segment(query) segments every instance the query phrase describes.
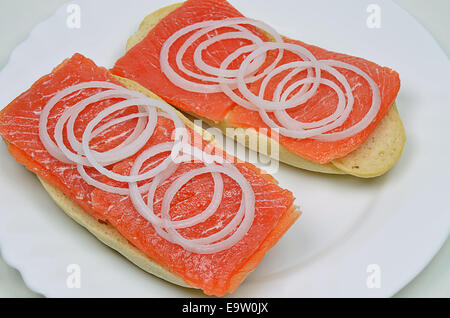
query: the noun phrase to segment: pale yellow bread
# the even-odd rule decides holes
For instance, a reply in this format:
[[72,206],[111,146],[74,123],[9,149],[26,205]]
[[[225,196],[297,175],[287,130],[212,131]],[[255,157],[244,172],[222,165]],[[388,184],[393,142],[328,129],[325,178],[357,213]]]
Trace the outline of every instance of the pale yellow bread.
[[[406,138],[405,131],[396,106],[394,102],[386,115],[368,138],[360,147],[346,156],[332,161],[330,163],[322,164],[306,159],[288,150],[279,144],[279,155],[277,159],[283,162],[296,167],[308,170],[325,173],[336,174],[348,174],[364,178],[376,177],[385,173],[394,165],[401,155]],[[145,38],[150,30],[162,20],[167,15],[182,5],[184,3],[178,3],[161,8],[146,16],[141,23],[137,32],[130,37],[127,42],[126,49],[129,50]],[[245,145],[248,147],[269,141],[267,136],[254,131],[247,130],[249,137],[257,140],[246,139]],[[219,122],[214,122],[188,112],[190,114],[207,122],[210,126],[218,128],[225,132],[226,128],[234,128],[227,123],[226,118]]]
[[[98,220],[86,212],[77,204],[68,197],[60,190],[38,176],[38,177],[44,188],[48,192],[50,196],[64,212],[78,223],[84,227],[103,243],[117,251],[133,263],[145,271],[167,281],[180,286],[192,288],[197,288],[199,287],[189,285],[178,275],[170,271],[161,264],[150,258],[133,245],[124,237],[111,225]],[[187,126],[199,133],[203,138],[216,146],[221,149],[220,143],[217,143],[212,135],[195,125],[188,119],[178,111],[174,110]],[[138,91],[152,98],[161,99],[151,92],[134,81],[116,76],[113,77],[130,90]],[[301,213],[297,206],[292,205],[287,213],[301,215]],[[237,273],[231,280],[243,280],[242,273]],[[254,258],[260,257],[256,254],[249,257],[249,263]],[[276,232],[277,226],[274,230]]]

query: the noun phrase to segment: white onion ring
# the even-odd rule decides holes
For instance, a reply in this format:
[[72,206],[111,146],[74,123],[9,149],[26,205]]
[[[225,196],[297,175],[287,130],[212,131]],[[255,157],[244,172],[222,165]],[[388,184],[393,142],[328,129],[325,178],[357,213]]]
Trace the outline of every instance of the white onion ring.
[[[224,70],[220,68],[213,67],[204,62],[202,58],[201,52],[212,44],[222,40],[239,38],[244,39],[252,40],[253,43],[258,44],[262,44],[262,40],[257,36],[252,33],[248,32],[248,30],[240,26],[233,26],[240,30],[240,32],[233,32],[225,33],[209,39],[201,43],[196,49],[194,53],[194,62],[198,69],[210,74],[215,75],[214,77],[202,75],[198,74],[187,69],[182,62],[182,56],[186,53],[182,49],[188,42],[187,40],[177,54],[177,64],[182,72],[192,77],[205,81],[218,81],[220,77],[224,77],[223,82],[229,81],[230,83],[234,82],[232,78],[237,76],[237,70]],[[246,76],[253,73],[259,69],[264,62],[265,58],[264,57],[251,62]],[[253,47],[253,45],[248,45],[243,48]],[[244,49],[239,55],[246,53]],[[231,79],[226,79],[226,77],[231,77]],[[247,32],[242,31],[247,30]]]
[[[173,164],[168,174],[161,173],[151,181],[146,205],[135,182],[130,183],[130,197],[135,207],[141,215],[151,222],[155,230],[160,236],[173,243],[181,245],[186,249],[196,253],[203,254],[216,253],[229,248],[239,242],[248,231],[254,219],[254,208],[255,200],[253,190],[248,182],[236,168],[230,164],[225,162],[222,166],[214,164],[208,164],[205,167],[192,170],[178,177],[170,186],[166,191],[164,195],[161,210],[161,217],[156,216],[153,209],[153,202],[155,193],[158,186],[163,181],[171,174],[176,164]],[[198,239],[186,239],[176,231],[179,229],[194,226],[208,219],[216,211],[220,204],[223,192],[223,182],[221,177],[218,172],[227,175],[235,180],[239,184],[242,189],[242,197],[240,207],[233,219],[221,230],[209,236]],[[211,173],[213,177],[214,185],[213,197],[207,208],[200,213],[190,218],[179,221],[171,221],[169,213],[171,201],[175,195],[188,181],[197,176],[206,173]],[[131,175],[136,175],[140,169],[143,162],[148,159],[148,154],[143,153],[140,157],[136,159],[131,171]],[[201,152],[193,150],[197,157]],[[201,158],[208,154],[200,154]]]
[[[241,24],[252,25],[268,33],[278,42],[282,42],[282,38],[274,29],[260,21],[243,18],[233,18],[222,20],[213,20],[201,22],[182,28],[170,36],[163,44],[160,55],[160,63],[162,72],[176,85],[188,91],[202,93],[215,93],[223,91],[219,84],[204,84],[191,81],[184,78],[177,73],[172,67],[169,62],[169,52],[171,47],[177,39],[195,30],[200,29],[186,40],[176,55],[176,64],[179,69],[190,76],[216,83],[223,83],[229,81],[229,78],[213,76],[205,77],[199,74],[196,74],[186,69],[182,63],[182,59],[186,49],[202,36],[209,32],[219,28],[228,27],[234,28],[242,31],[235,33],[234,37],[244,38],[260,42],[260,38],[255,36],[255,34],[239,26]],[[200,62],[201,55],[198,52],[195,65],[205,72],[205,70]],[[282,56],[282,51],[279,51],[277,58],[269,68],[274,66],[278,63]],[[250,75],[252,68],[259,61],[252,61],[250,71],[245,75]],[[219,69],[220,73],[225,73],[226,70],[221,67]],[[244,52],[234,57],[235,59],[244,53]]]
[[[310,138],[330,142],[344,139],[352,136],[367,128],[375,118],[380,108],[381,100],[379,89],[373,79],[360,69],[350,64],[333,60],[318,60],[311,52],[301,45],[283,42],[281,36],[273,29],[262,22],[245,18],[231,18],[227,19],[204,21],[187,26],[173,33],[163,44],[160,55],[161,70],[174,84],[190,92],[211,93],[223,92],[234,102],[250,110],[258,111],[262,119],[269,127],[278,129],[281,135],[298,139]],[[315,95],[320,84],[326,85],[335,91],[338,97],[338,103],[334,112],[328,117],[312,122],[300,122],[288,115],[287,110],[302,105]],[[336,68],[348,69],[362,77],[368,82],[372,92],[372,103],[369,110],[361,120],[350,127],[341,131],[329,132],[343,125],[353,109],[354,97],[347,80]],[[202,51],[214,43],[233,38],[250,40],[253,44],[241,46],[227,56],[222,62],[219,68],[208,65],[202,60]],[[169,62],[169,50],[178,39],[191,32],[195,32],[185,40],[176,54],[176,64],[179,70],[186,75],[208,83],[193,82],[183,77],[174,70]],[[198,74],[187,69],[183,64],[183,58],[188,48],[199,41],[207,33],[209,38],[199,43],[194,52],[194,65],[207,75]],[[271,100],[265,98],[267,85],[273,77],[289,69],[291,70],[278,84]],[[275,42],[265,42],[243,25],[252,25],[270,34]],[[298,55],[299,61],[278,65],[285,50]],[[263,65],[268,52],[277,49],[278,54],[274,62],[262,70],[256,69]],[[243,54],[247,54],[237,71],[228,69],[231,63]],[[256,95],[250,91],[247,85],[263,78],[259,91]],[[344,88],[345,92],[335,83],[320,77],[323,71],[330,73]],[[307,77],[286,87],[287,83],[297,74],[306,70]],[[211,35],[210,33],[224,27],[230,27],[232,31]],[[272,120],[266,112],[273,112],[278,122]],[[293,96],[289,97],[296,88],[301,88]],[[237,87],[240,95],[235,92]]]
[[50,99],[42,110],[40,115],[39,128],[39,133],[40,139],[43,144],[49,153],[54,157],[63,162],[68,163],[72,163],[61,151],[55,143],[53,142],[48,134],[47,126],[49,114],[52,109],[60,100],[69,95],[77,91],[84,89],[92,88],[115,89],[123,89],[123,87],[112,83],[100,81],[92,81],[78,84],[68,87],[58,92]]
[[379,89],[377,85],[373,79],[368,75],[360,69],[352,65],[340,61],[330,60],[323,60],[322,62],[335,67],[347,69],[359,75],[365,79],[369,84],[371,88],[372,92],[372,103],[370,109],[360,121],[354,125],[342,131],[326,134],[319,136],[315,137],[315,139],[326,141],[335,141],[344,139],[352,136],[360,132],[370,125],[378,113],[380,109],[381,105],[381,98]]
[[[107,192],[114,193],[122,195],[129,195],[130,193],[129,188],[116,187],[103,183],[91,177],[87,174],[83,165],[78,164],[77,169],[80,174],[85,181],[89,184],[95,187]],[[150,154],[148,158],[152,157],[161,153],[171,151],[174,143],[168,142],[166,143],[162,143],[148,149],[146,152]],[[151,174],[157,175],[158,171],[160,173],[167,169],[171,163],[170,156],[168,156],[163,162],[153,169]],[[139,188],[139,194],[147,190],[148,190],[149,184],[147,183],[140,187]]]
[[[146,143],[153,133],[156,123],[156,111],[154,107],[145,108],[146,113],[135,114],[128,116],[117,118],[98,128],[93,136],[111,126],[130,119],[134,117],[140,117],[140,120],[132,134],[123,142],[118,146],[105,152],[100,153],[93,151],[95,158],[104,165],[109,165],[120,161],[136,153]],[[92,166],[88,160],[82,154],[82,145],[76,139],[74,135],[74,123],[81,111],[91,104],[105,99],[122,97],[127,99],[127,95],[119,94],[111,90],[100,93],[83,100],[71,107],[66,109],[59,119],[55,127],[55,139],[59,148],[68,159],[79,164],[88,166]],[[78,150],[77,154],[70,151],[65,145],[63,139],[63,128],[67,120],[67,134],[70,145],[76,150]],[[144,116],[150,119],[143,130],[139,129]],[[139,135],[135,136],[136,131]],[[133,104],[128,106],[135,106]]]
[[[138,212],[152,223],[157,233],[169,241],[180,245],[187,250],[197,253],[215,253],[231,247],[239,241],[248,231],[254,219],[254,194],[253,190],[237,168],[226,162],[220,157],[207,154],[201,150],[190,145],[188,133],[183,123],[174,110],[162,101],[146,97],[140,93],[134,92],[112,83],[94,81],[71,86],[57,93],[47,104],[41,113],[39,127],[39,135],[46,149],[57,159],[66,163],[75,165],[82,179],[88,184],[107,192],[129,196]],[[223,197],[223,180],[221,174],[225,174],[233,178],[242,188],[243,194],[240,208],[231,222],[218,232],[205,238],[193,240],[189,240],[181,236],[176,230],[196,225],[205,221],[213,215],[219,207]],[[212,200],[204,211],[190,218],[178,221],[171,221],[169,216],[170,202],[183,185],[196,176],[211,172],[214,184],[214,190]],[[156,144],[141,152],[135,160],[128,176],[115,173],[104,167],[118,162],[135,154],[142,149],[154,133],[158,115],[173,121],[176,134],[173,141]],[[136,125],[129,136],[117,146],[104,152],[98,152],[90,149],[89,143],[95,137],[117,125],[133,119],[137,119]],[[181,162],[197,159],[204,163],[205,167],[189,171],[179,176],[170,186],[163,198],[163,206],[161,219],[153,214],[153,203],[155,192],[159,185],[173,174]],[[50,138],[47,129],[48,117],[52,108],[65,97],[80,90],[93,88],[105,89],[78,102],[74,105],[66,108],[58,119],[55,128],[54,136],[56,143]],[[81,143],[75,136],[75,123],[80,113],[91,104],[113,98],[124,99],[102,110],[88,124],[82,134]],[[117,181],[128,183],[128,188],[116,187],[93,178],[85,171],[87,166],[95,168],[101,175]],[[113,118],[97,127],[106,118],[136,105],[139,112]],[[143,165],[148,159],[166,152],[171,152],[168,156],[149,165],[140,173]],[[64,128],[67,133],[67,138],[72,149],[65,145],[63,134]],[[148,193],[147,205],[143,200],[142,194]],[[136,182],[150,180],[139,187]]]

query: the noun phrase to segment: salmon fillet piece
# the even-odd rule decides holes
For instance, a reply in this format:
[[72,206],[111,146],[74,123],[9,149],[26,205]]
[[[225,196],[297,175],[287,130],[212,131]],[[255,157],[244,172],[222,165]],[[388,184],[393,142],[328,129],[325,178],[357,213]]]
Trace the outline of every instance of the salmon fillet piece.
[[[267,128],[266,124],[261,120],[258,113],[239,106],[232,101],[223,93],[204,94],[190,92],[176,86],[162,73],[159,59],[162,46],[169,36],[182,28],[195,23],[210,20],[217,20],[244,16],[225,0],[189,0],[161,20],[148,34],[144,39],[133,47],[115,63],[112,73],[136,81],[178,108],[215,122],[226,120],[227,126],[238,127]],[[394,71],[364,59],[330,51],[295,40],[285,39],[286,42],[300,44],[308,49],[319,59],[332,59],[344,62],[358,67],[373,78],[380,90],[381,96],[381,107],[379,113],[369,126],[354,136],[334,142],[326,142],[313,139],[298,139],[280,136],[279,143],[290,151],[307,159],[323,164],[345,156],[356,149],[365,141],[381,120],[394,102],[400,87],[399,75]],[[306,103],[287,111],[294,119],[309,122],[325,118],[334,112],[337,102],[337,97],[333,90],[322,84],[315,95]],[[369,84],[360,76],[348,70],[338,69],[350,83],[355,100],[354,107],[345,123],[332,131],[340,131],[351,126],[360,120],[369,110],[372,98]],[[240,39],[233,39],[218,42],[205,49],[204,59],[207,64],[218,67],[225,58],[237,48],[249,43]],[[193,52],[203,37],[187,51],[183,61],[187,69],[202,74],[194,65]],[[169,62],[176,70],[175,54],[189,34],[177,40],[169,54]],[[284,73],[269,82],[267,89],[269,95],[275,88]],[[292,53],[286,52],[280,64],[300,59]],[[261,84],[261,81],[248,85],[250,90],[256,92]],[[341,84],[332,76],[324,72],[323,77],[331,80],[342,88]],[[250,29],[263,40],[268,41],[267,36],[256,30]],[[307,72],[303,72],[292,78],[292,82],[305,77]],[[199,81],[188,76],[187,78],[194,81]],[[238,59],[232,67],[239,63]]]

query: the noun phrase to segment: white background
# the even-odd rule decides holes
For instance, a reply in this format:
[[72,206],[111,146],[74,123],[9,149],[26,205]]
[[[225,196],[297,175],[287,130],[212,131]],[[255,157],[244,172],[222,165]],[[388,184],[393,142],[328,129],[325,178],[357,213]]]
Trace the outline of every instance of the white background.
[[[0,68],[6,65],[9,56],[14,47],[24,40],[35,25],[50,16],[66,0],[47,0],[43,1],[25,0],[6,1],[2,0],[0,4],[0,38],[2,44],[0,50]],[[450,241],[447,241],[439,253],[421,274],[396,295],[402,297],[450,297]],[[450,21],[448,21],[448,12],[450,12],[450,0],[433,0],[429,1],[417,0],[395,0],[398,4],[410,12],[432,33],[448,56],[450,52],[450,41],[448,35],[450,28]],[[40,296],[27,289],[19,273],[14,269],[5,264],[0,256],[0,297],[29,297]]]

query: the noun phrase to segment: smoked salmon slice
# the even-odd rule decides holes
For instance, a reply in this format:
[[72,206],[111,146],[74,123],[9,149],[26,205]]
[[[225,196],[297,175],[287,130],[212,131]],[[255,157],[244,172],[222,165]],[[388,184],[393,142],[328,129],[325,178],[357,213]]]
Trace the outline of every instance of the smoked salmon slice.
[[[204,118],[217,122],[225,121],[226,126],[237,127],[265,128],[269,127],[261,120],[258,112],[249,110],[236,104],[222,92],[206,94],[189,92],[173,84],[161,71],[160,56],[162,45],[175,32],[187,26],[203,21],[242,17],[241,13],[224,0],[188,0],[161,20],[157,25],[152,28],[144,39],[133,47],[115,63],[112,73],[136,81],[176,107]],[[366,73],[374,80],[380,91],[381,97],[381,107],[376,117],[365,129],[350,137],[332,142],[313,139],[297,139],[280,135],[279,143],[290,151],[307,159],[323,164],[345,156],[359,147],[370,135],[394,102],[400,87],[399,75],[394,71],[364,59],[330,51],[298,41],[285,38],[285,42],[299,44],[308,49],[319,60],[332,59],[354,65]],[[288,114],[295,119],[304,122],[317,121],[330,115],[336,109],[337,97],[329,86],[321,85],[313,97],[304,104],[288,110]],[[355,101],[352,111],[346,121],[330,132],[341,131],[355,124],[369,111],[372,98],[370,86],[361,76],[349,70],[337,68],[345,77],[350,84]],[[235,50],[245,44],[245,40],[229,39],[215,43],[204,50],[204,61],[212,66],[219,67],[223,60]],[[199,43],[194,43],[188,50],[182,63],[190,70],[202,74],[194,64],[193,52]],[[169,62],[176,70],[175,56],[188,34],[173,43],[173,50],[169,52]],[[286,52],[278,65],[299,59],[295,54]],[[267,92],[273,92],[278,83],[275,78],[268,83]],[[332,76],[324,74],[323,77],[342,87],[338,80]],[[258,81],[249,85],[250,91],[256,91],[262,82]],[[292,78],[291,82],[307,77],[305,71]],[[266,42],[267,36],[255,30],[253,32]],[[192,81],[199,81],[193,78],[185,77]]]
[[[10,153],[30,170],[61,191],[87,213],[112,226],[134,246],[172,273],[182,278],[188,285],[202,289],[205,293],[221,296],[236,289],[250,271],[254,270],[265,254],[281,237],[299,215],[293,206],[294,199],[292,193],[279,187],[274,179],[250,164],[235,160],[233,164],[250,184],[255,194],[255,218],[248,232],[239,242],[228,249],[212,254],[198,254],[186,250],[179,245],[167,241],[158,235],[150,222],[140,215],[127,196],[109,193],[89,185],[82,179],[74,165],[63,163],[49,154],[40,139],[38,125],[41,111],[46,104],[58,91],[75,84],[91,81],[106,81],[121,85],[106,69],[97,66],[90,60],[79,54],[75,54],[39,80],[28,90],[11,102],[0,114],[0,134],[7,143]],[[205,209],[211,199],[214,188],[213,179],[209,173],[195,177],[181,188],[172,201],[169,213],[172,219],[179,220],[188,218]],[[222,200],[215,214],[202,223],[180,230],[185,238],[198,238],[218,231],[227,225],[233,217],[239,205],[242,189],[230,178],[223,176],[224,187]],[[95,137],[90,145],[99,152],[111,149],[130,134],[136,124],[130,119]],[[100,90],[90,88],[71,94],[55,106],[49,117],[48,129],[51,135],[57,121],[63,110],[92,95]],[[151,146],[172,140],[174,127],[172,122],[164,117],[159,117],[154,133],[142,151]],[[75,124],[76,137],[80,138],[88,120],[118,100],[111,99],[92,104],[83,111]],[[181,163],[172,176],[156,190],[154,207],[156,215],[161,213],[161,203],[164,192],[172,183],[177,176],[202,164],[194,162]],[[130,172],[133,156],[111,166],[112,171],[126,175]],[[117,182],[96,174],[92,167],[89,173],[95,178],[113,184]],[[150,166],[160,161],[164,155],[160,154],[149,159],[146,163]],[[204,141],[200,147],[208,146],[208,142]],[[191,136],[197,133],[189,129]],[[66,147],[71,146],[65,141]]]
[[[11,153],[20,163],[25,164],[27,168],[59,189],[73,200],[87,212],[94,216],[99,217],[93,209],[90,195],[95,188],[85,183],[73,165],[66,164],[51,156],[40,141],[38,125],[41,111],[44,106],[57,91],[66,87],[82,82],[94,80],[116,82],[106,69],[97,67],[92,61],[76,53],[71,59],[65,61],[58,66],[49,74],[44,76],[37,81],[25,92],[20,95],[0,112],[0,134],[7,143]],[[61,110],[93,94],[93,90],[81,92],[56,105],[49,119],[48,127],[51,136]],[[88,111],[81,114],[81,120],[77,124],[77,130],[80,134],[84,128],[83,121],[92,117],[102,109],[110,105],[112,101],[94,104]],[[98,151],[107,150],[104,144],[102,150],[100,146]],[[91,169],[90,173],[95,174]]]

